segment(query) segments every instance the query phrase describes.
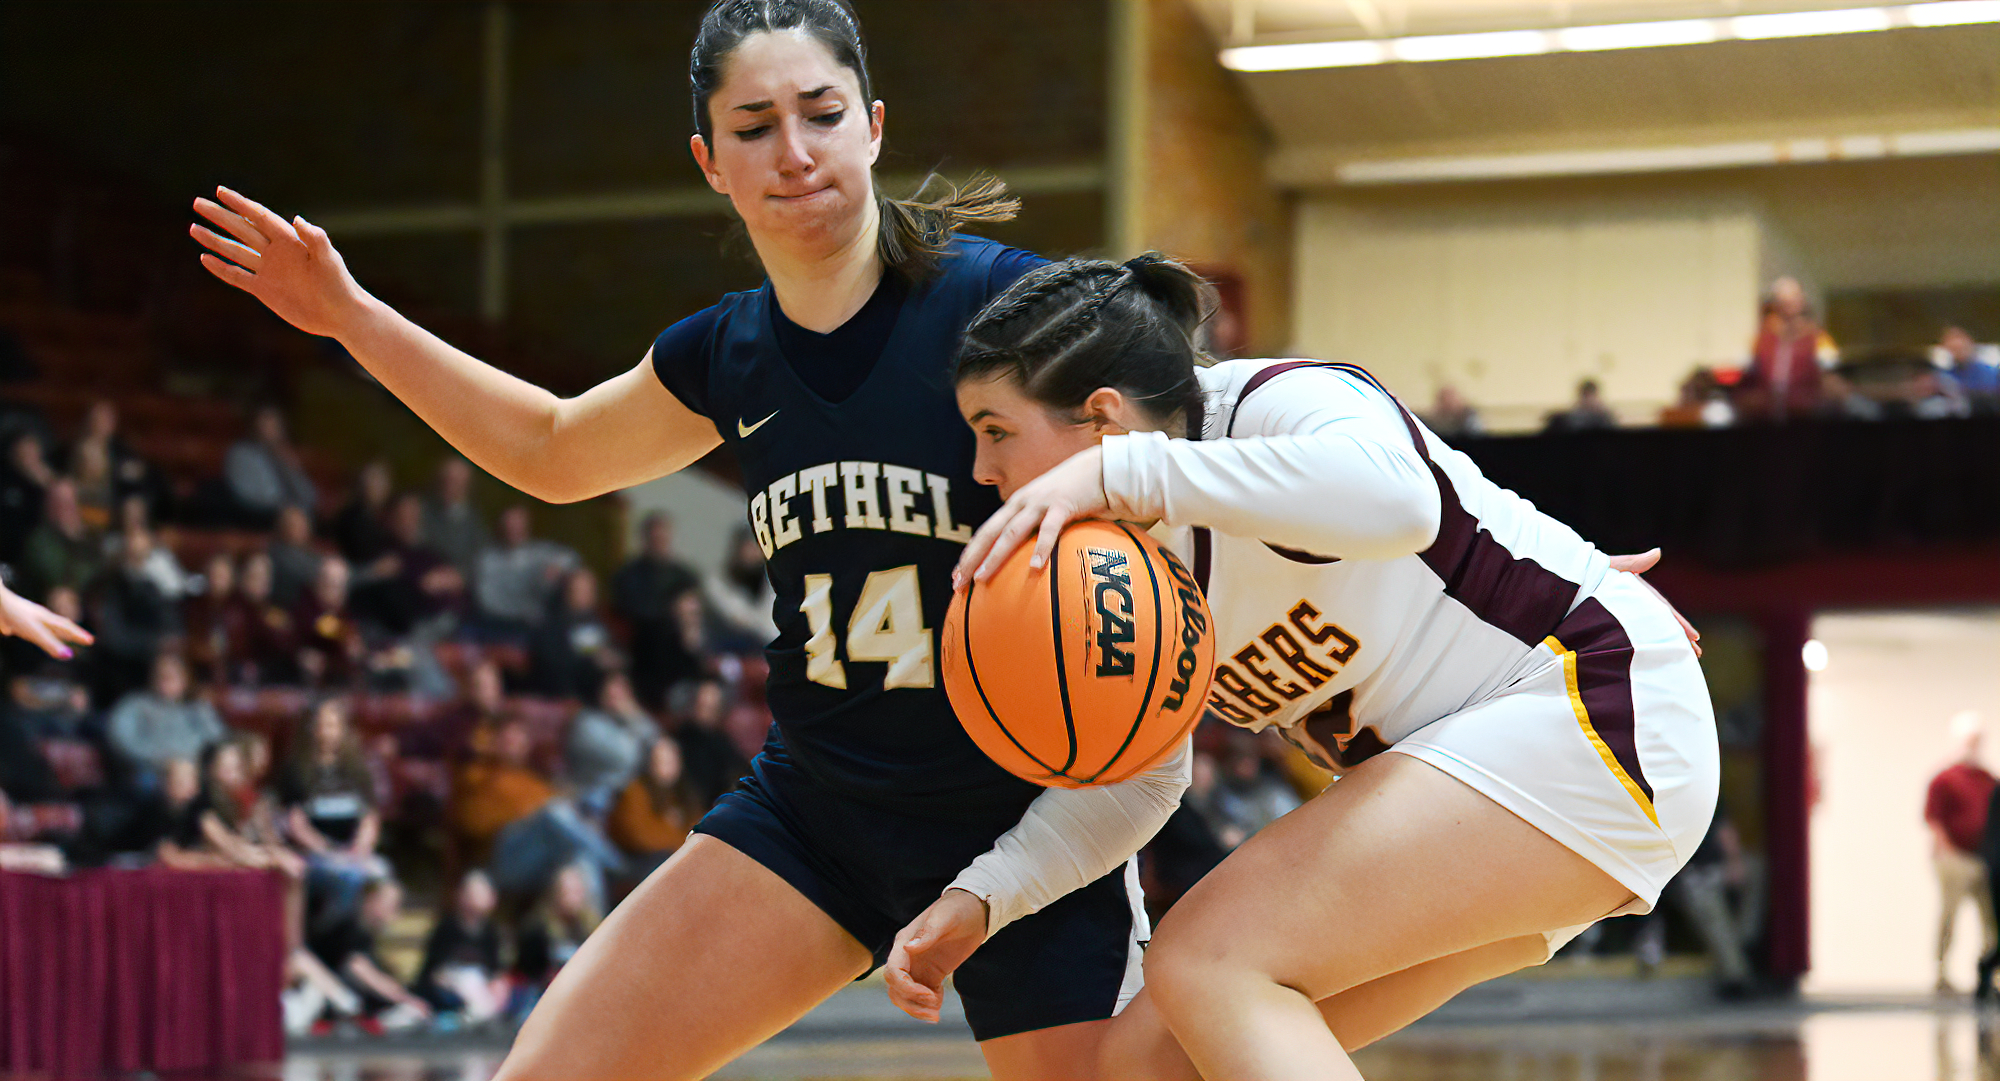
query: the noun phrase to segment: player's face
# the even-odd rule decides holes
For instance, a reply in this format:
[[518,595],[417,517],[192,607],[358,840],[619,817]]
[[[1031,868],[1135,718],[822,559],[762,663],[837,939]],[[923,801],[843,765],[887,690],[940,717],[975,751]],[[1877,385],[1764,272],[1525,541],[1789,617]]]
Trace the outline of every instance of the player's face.
[[958,385],[957,394],[961,413],[974,430],[977,449],[973,477],[980,483],[995,486],[1003,499],[1009,498],[1018,488],[1077,453],[1096,445],[1102,436],[1115,431],[1087,420],[1080,422],[1062,416],[1024,394],[1013,376],[1004,374],[991,379],[970,379]]
[[729,55],[723,83],[710,98],[711,141],[695,135],[691,148],[712,188],[728,196],[755,243],[817,248],[850,242],[873,222],[872,166],[880,152],[882,104],[863,101],[856,73],[839,64],[825,47],[799,30],[752,34]]

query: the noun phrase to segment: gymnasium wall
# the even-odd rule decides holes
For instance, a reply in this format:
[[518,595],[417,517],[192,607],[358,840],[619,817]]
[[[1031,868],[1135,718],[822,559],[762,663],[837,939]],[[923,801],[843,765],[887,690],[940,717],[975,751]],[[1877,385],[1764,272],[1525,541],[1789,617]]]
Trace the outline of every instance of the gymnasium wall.
[[2000,291],[2000,156],[1839,163],[1642,176],[1323,189],[1301,196],[1296,228],[1295,343],[1299,352],[1367,364],[1405,398],[1427,402],[1442,381],[1456,383],[1498,428],[1533,427],[1544,412],[1571,400],[1577,380],[1593,376],[1627,421],[1650,421],[1694,365],[1739,365],[1754,327],[1757,296],[1773,274],[1800,276],[1814,298],[1926,287]]
[[1141,234],[1135,247],[1159,249],[1190,261],[1208,273],[1232,275],[1241,285],[1242,353],[1263,357],[1281,353],[1290,338],[1290,252],[1292,241],[1290,197],[1270,184],[1265,163],[1273,142],[1239,83],[1216,61],[1216,42],[1184,0],[1158,0],[1144,5],[1145,73],[1139,104],[1144,116],[1141,136],[1146,167],[1133,181],[1138,191]]

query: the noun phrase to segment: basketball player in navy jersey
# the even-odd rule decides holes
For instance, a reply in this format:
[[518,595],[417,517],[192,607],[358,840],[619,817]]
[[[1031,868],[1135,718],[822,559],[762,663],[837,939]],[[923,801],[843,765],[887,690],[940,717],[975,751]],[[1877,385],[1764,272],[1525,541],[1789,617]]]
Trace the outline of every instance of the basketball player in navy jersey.
[[1046,792],[1002,772],[980,753],[950,712],[936,668],[935,636],[951,596],[950,568],[996,500],[972,479],[973,441],[957,414],[948,370],[959,334],[978,309],[1042,259],[952,231],[960,222],[1004,220],[1015,207],[996,183],[929,205],[880,198],[871,181],[885,114],[870,94],[860,27],[839,0],[721,0],[705,14],[691,60],[698,165],[740,215],[769,279],[667,329],[637,367],[565,401],[453,349],[363,291],[321,229],[223,189],[195,209],[222,232],[192,226],[207,268],[306,332],[331,336],[460,451],[504,482],[552,503],[585,499],[681,469],[726,442],[743,466],[750,518],[777,593],[768,696],[777,724],[750,777],[697,825],[695,837],[619,906],[565,967],[519,1035],[500,1077],[702,1077],[779,1030],[885,958],[895,935],[1006,835],[1060,833],[1052,819],[1115,822],[1076,850],[1093,883],[1030,914],[1017,913],[957,974],[966,1012],[995,1076],[1052,1078],[1087,1069],[1107,1021],[1138,989],[1138,944],[1147,933],[1130,857],[1169,815],[1186,783],[1186,757],[1104,790]]

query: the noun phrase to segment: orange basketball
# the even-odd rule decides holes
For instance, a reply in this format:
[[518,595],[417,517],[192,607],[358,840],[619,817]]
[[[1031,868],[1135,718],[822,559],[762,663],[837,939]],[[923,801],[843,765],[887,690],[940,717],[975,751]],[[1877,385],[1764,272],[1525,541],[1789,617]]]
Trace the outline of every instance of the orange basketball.
[[1049,567],[1031,572],[1032,541],[1017,548],[994,576],[955,594],[942,629],[942,663],[949,700],[969,735],[990,758],[1019,777],[1050,787],[1080,787],[1120,782],[1156,764],[1177,748],[1202,714],[1214,668],[1212,623],[1201,589],[1178,559],[1137,527],[1101,520],[1072,522],[1061,535]]

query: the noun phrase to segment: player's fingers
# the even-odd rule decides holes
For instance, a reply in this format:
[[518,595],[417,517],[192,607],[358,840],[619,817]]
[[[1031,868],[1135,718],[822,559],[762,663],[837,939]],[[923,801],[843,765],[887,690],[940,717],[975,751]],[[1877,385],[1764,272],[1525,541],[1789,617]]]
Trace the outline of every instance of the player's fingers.
[[189,228],[190,236],[209,250],[253,271],[261,269],[262,256],[254,249],[238,242],[225,238],[198,224],[191,224]]
[[224,282],[255,295],[256,276],[240,267],[205,252],[199,257],[203,266]]
[[975,574],[976,579],[985,580],[995,573],[1032,530],[1036,530],[1046,507],[1024,507],[1022,511],[1011,517],[1002,530]]
[[962,577],[965,583],[969,583],[1009,521],[1020,509],[1014,501],[1010,500],[990,516],[975,532],[962,554],[955,574]]
[[44,608],[31,623],[37,622],[57,638],[79,644],[92,644],[95,640],[90,633],[72,621]]
[[919,1020],[933,1022],[937,1021],[940,1002],[938,994],[907,973],[905,965],[898,965],[893,962],[884,966],[885,986],[893,1003],[909,1015]]
[[266,237],[272,239],[297,241],[297,234],[290,224],[261,204],[227,188],[218,186],[218,197],[225,206],[239,214]]
[[1030,566],[1039,569],[1046,566],[1053,555],[1062,530],[1074,516],[1069,508],[1058,505],[1049,508],[1042,517]]
[[241,242],[261,250],[269,243],[269,238],[242,215],[209,199],[199,197],[194,200],[193,209],[201,216],[228,232]]
[[55,637],[50,627],[38,620],[31,618],[22,621],[17,633],[52,657],[67,660],[72,656],[72,651]]
[[1658,564],[1662,550],[1657,547],[1642,553],[1612,556],[1608,558],[1612,569],[1634,574],[1642,574]]

